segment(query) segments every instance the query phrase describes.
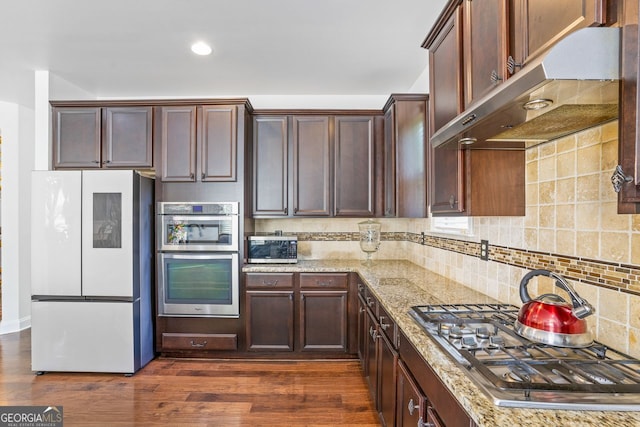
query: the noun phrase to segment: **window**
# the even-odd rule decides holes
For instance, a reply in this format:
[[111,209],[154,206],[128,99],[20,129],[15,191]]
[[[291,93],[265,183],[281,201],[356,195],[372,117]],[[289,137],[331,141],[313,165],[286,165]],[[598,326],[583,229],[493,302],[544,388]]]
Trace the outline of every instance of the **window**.
[[459,217],[432,217],[432,231],[437,232],[463,235],[468,236],[472,235],[472,218],[463,216]]

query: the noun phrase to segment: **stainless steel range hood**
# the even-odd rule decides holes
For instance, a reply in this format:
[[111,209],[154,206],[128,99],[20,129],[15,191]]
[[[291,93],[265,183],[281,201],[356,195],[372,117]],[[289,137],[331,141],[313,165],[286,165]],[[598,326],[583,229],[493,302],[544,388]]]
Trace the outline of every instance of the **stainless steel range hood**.
[[[436,132],[429,141],[435,148],[444,145],[455,147],[466,143],[469,149],[523,149],[605,123],[618,118],[620,37],[620,29],[599,27],[582,29],[568,36],[559,42],[545,54],[527,64],[517,73]],[[535,109],[545,104],[550,104],[543,108]]]

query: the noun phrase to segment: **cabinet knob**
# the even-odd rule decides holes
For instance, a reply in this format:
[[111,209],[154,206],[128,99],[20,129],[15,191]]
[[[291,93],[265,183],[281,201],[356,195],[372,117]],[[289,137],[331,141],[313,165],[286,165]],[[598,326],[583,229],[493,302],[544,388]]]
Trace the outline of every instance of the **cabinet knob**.
[[190,179],[193,180],[195,180],[195,174],[193,173],[190,174]]
[[454,195],[451,195],[449,199],[449,204],[452,209],[455,207],[456,200]]
[[615,192],[618,193],[620,192],[624,184],[633,181],[634,177],[630,175],[626,175],[622,169],[621,165],[617,165],[611,179],[612,184]]
[[414,411],[419,410],[419,405],[417,405],[415,404],[413,399],[411,398],[408,403],[407,410],[408,408],[409,415],[413,415]]
[[509,56],[507,60],[507,68],[510,75],[514,75],[516,68],[522,68],[523,63],[517,63],[514,58],[510,55]]
[[495,85],[496,84],[503,80],[498,74],[496,70],[492,70],[490,77],[491,82]]
[[284,208],[284,214],[287,215],[288,215],[288,208]]
[[366,297],[366,302],[369,307],[372,307],[374,304],[374,302],[371,297]]
[[205,174],[206,173],[202,172],[201,177],[202,180],[206,179],[205,178]]

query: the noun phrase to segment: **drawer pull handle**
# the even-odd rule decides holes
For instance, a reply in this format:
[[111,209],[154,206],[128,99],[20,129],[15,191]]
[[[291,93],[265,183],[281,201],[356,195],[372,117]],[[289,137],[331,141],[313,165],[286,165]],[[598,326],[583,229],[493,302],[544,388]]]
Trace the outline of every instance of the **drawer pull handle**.
[[278,279],[277,279],[273,281],[271,281],[263,280],[263,284],[267,286],[273,286],[277,285],[278,281]]
[[369,333],[373,341],[376,341],[378,337],[378,335],[376,329],[372,328],[374,327],[372,325],[369,330]]
[[193,340],[191,340],[190,343],[191,347],[198,348],[202,348],[206,346],[207,342],[206,340],[201,343],[197,343]]
[[333,284],[333,280],[321,281],[323,280],[316,280],[316,284],[320,286],[331,286]]
[[381,328],[386,331],[386,329],[390,326],[392,325],[388,324],[387,324],[383,322],[384,320],[384,316],[380,316],[379,320]]
[[366,302],[369,307],[372,307],[374,304],[374,302],[371,297],[366,297]]
[[413,415],[414,411],[419,410],[419,405],[417,405],[415,404],[413,399],[409,399],[411,400],[408,402],[407,410],[408,408],[409,415]]

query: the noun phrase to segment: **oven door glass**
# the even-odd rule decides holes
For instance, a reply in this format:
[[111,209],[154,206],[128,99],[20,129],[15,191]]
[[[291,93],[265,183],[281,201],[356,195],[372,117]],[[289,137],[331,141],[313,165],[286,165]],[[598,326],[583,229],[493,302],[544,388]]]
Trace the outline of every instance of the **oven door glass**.
[[170,215],[161,215],[158,232],[159,244],[159,250],[198,251],[202,250],[217,251],[228,251],[232,252],[238,250],[238,220],[237,215],[221,216],[204,216],[186,215],[182,216]]
[[239,273],[238,254],[162,253],[159,256],[159,315],[209,316],[214,317],[238,317],[239,311],[238,277]]

